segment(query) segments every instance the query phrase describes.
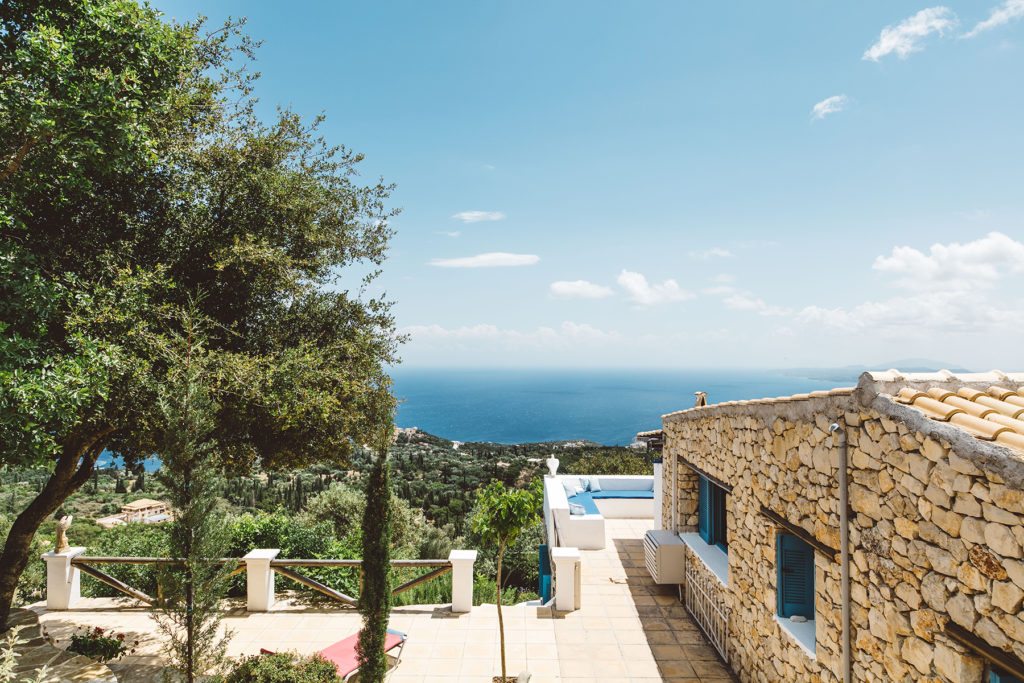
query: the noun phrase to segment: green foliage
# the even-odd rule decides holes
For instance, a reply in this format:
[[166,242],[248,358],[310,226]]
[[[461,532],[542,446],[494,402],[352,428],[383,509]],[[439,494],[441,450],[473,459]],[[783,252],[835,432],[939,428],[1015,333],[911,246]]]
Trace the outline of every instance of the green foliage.
[[160,450],[162,416],[158,386],[172,363],[162,352],[163,335],[181,332],[181,312],[196,303],[198,319],[212,321],[206,343],[210,369],[203,382],[215,406],[210,435],[220,465],[243,472],[257,462],[267,469],[286,469],[319,462],[344,463],[354,448],[389,423],[394,404],[384,367],[394,361],[397,341],[389,302],[335,285],[349,265],[369,266],[368,283],[384,259],[391,231],[388,184],[359,184],[356,173],[363,156],[322,140],[318,120],[307,122],[285,110],[266,123],[256,116],[248,67],[254,47],[234,23],[209,32],[200,21],[178,25],[132,0],[7,0],[0,5],[0,207],[0,465],[49,467],[51,483],[13,524],[0,559],[0,623],[4,623],[18,576],[27,564],[31,538],[48,516],[88,480],[97,457],[106,447],[124,456],[129,465]]
[[[421,511],[416,509],[407,502],[391,494],[389,506],[391,513],[390,533],[391,549],[396,557],[411,558],[430,558],[447,557],[454,534],[452,529],[437,529],[425,517]],[[367,508],[367,494],[350,484],[334,483],[330,487],[308,500],[305,511],[300,517],[309,526],[321,523],[329,523],[333,528],[334,536],[338,538],[360,537],[364,513]],[[369,463],[368,472],[373,473],[374,462]]]
[[535,480],[528,488],[510,489],[500,482],[493,482],[478,492],[476,509],[471,521],[471,530],[478,535],[484,545],[496,549],[495,569],[496,601],[499,625],[502,681],[507,681],[504,630],[502,610],[502,564],[505,551],[519,539],[524,530],[535,525],[540,518],[540,510],[543,503],[543,492],[541,480]]
[[480,539],[483,544],[501,553],[515,542],[524,530],[534,525],[539,520],[543,497],[541,480],[535,480],[528,488],[516,489],[509,488],[499,482],[493,482],[478,492],[476,509],[471,521],[471,529]]
[[[540,544],[544,543],[544,531],[543,520],[538,517],[534,522],[525,527],[515,540],[508,545],[503,556],[503,587],[523,591],[535,591],[538,585],[538,549]],[[493,546],[488,544],[477,534],[471,530],[466,539],[469,547],[485,549],[489,552],[481,553],[476,562],[476,572],[483,576],[492,577],[496,575],[496,557]],[[478,512],[474,508],[474,517]]]
[[282,511],[271,513],[260,512],[243,514],[233,519],[230,532],[231,544],[228,551],[231,556],[240,557],[255,548],[280,548],[282,558],[311,558],[318,557],[327,552],[332,536],[330,523],[297,518]]
[[125,634],[108,632],[104,629],[99,627],[82,627],[71,636],[67,651],[83,655],[104,663],[110,661],[119,659],[132,653],[134,647],[139,641],[127,642]]
[[[88,552],[94,555],[128,557],[170,557],[170,549],[167,526],[163,525],[153,525],[134,523],[114,527],[104,531],[99,535],[95,544],[88,546]],[[131,586],[152,596],[159,595],[157,571],[151,565],[110,565],[103,568],[105,572]],[[82,576],[82,591],[84,595],[92,597],[117,597],[122,594],[88,576]]]
[[170,337],[163,350],[169,357],[167,377],[156,387],[162,423],[156,438],[163,463],[156,475],[165,489],[175,518],[168,526],[170,555],[183,563],[179,566],[162,565],[159,570],[161,593],[156,618],[173,666],[188,683],[220,672],[224,665],[228,636],[219,636],[218,627],[223,617],[219,602],[227,593],[229,574],[235,567],[218,563],[229,547],[229,531],[219,493],[222,481],[215,461],[212,437],[216,405],[208,390],[209,355],[204,344],[204,331],[191,316],[183,321],[185,337]]
[[368,503],[363,510],[362,527],[363,586],[358,606],[364,619],[357,646],[360,668],[359,678],[369,683],[382,683],[389,667],[384,648],[391,605],[391,587],[390,546],[392,515],[392,496],[389,483],[388,440],[384,438],[366,482],[366,499]]
[[[492,577],[481,574],[477,574],[474,578],[473,590],[474,594],[474,605],[491,604],[499,603],[496,580]],[[525,601],[536,600],[539,596],[533,591],[520,589],[512,586],[503,585],[500,604],[514,604]]]
[[338,674],[336,666],[319,655],[303,656],[296,653],[285,652],[266,655],[259,655],[247,657],[234,667],[225,679],[226,683],[338,683],[342,680]]
[[649,455],[636,453],[627,449],[609,451],[601,450],[587,453],[581,457],[562,464],[562,469],[565,473],[579,475],[651,475],[653,468],[653,462]]
[[17,652],[16,648],[19,643],[27,643],[29,638],[22,638],[21,633],[28,626],[18,626],[10,629],[0,635],[0,683],[12,683],[16,681],[23,683],[52,683],[53,678],[50,674],[50,669],[48,663],[39,667],[31,679],[27,679],[22,675],[16,678],[15,669],[17,665],[17,660],[21,653]]

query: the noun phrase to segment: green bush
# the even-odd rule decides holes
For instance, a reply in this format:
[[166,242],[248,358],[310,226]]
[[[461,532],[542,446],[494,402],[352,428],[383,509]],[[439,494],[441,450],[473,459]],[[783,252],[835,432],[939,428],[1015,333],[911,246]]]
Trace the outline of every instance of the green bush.
[[233,519],[231,526],[231,536],[232,542],[229,557],[242,557],[253,549],[268,548],[278,548],[282,551],[279,556],[283,558],[317,558],[326,551],[333,535],[329,524],[308,519],[300,520],[286,513],[278,511],[273,513],[261,512],[254,514],[243,514]]
[[245,658],[228,674],[225,683],[334,683],[342,681],[334,664],[317,655],[306,657],[295,653],[286,652],[267,655],[258,655]]
[[[121,557],[169,557],[169,552],[167,529],[165,525],[153,525],[138,523],[130,523],[101,531],[93,544],[88,545],[88,554]],[[129,585],[154,597],[158,596],[157,583],[157,573],[155,565],[118,565],[112,564],[96,567],[100,570]],[[124,595],[89,576],[83,576],[82,585],[83,594],[90,597],[120,597]]]
[[571,459],[563,464],[562,470],[567,474],[584,475],[651,475],[653,471],[653,462],[649,456],[620,450],[614,451],[600,451],[588,453],[577,459]]

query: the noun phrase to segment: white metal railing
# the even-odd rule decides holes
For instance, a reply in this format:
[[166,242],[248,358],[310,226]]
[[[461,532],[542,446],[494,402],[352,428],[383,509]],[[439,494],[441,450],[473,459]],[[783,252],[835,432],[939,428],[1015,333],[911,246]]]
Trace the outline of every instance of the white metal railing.
[[728,662],[729,610],[722,594],[720,582],[709,571],[702,567],[700,561],[691,557],[692,550],[686,553],[685,584],[685,607],[726,663]]

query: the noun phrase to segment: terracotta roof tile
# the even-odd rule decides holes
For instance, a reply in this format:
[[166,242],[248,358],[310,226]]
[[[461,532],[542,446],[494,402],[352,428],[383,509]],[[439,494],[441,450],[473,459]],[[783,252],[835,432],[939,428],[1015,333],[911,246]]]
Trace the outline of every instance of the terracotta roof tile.
[[929,386],[923,390],[910,387],[901,387],[894,397],[898,402],[912,406],[932,419],[951,423],[979,438],[1015,448],[1024,450],[1024,392],[1019,389],[992,384],[983,391],[973,387],[950,385],[951,380],[958,382],[972,380],[984,387],[986,382],[998,380],[1000,376],[1014,382],[1019,381],[1020,374],[1012,376],[997,372],[976,376],[956,376],[951,374],[947,377],[919,376],[910,375],[895,377],[891,371],[885,375],[889,381],[913,381],[920,387],[922,383],[936,382],[939,386]]

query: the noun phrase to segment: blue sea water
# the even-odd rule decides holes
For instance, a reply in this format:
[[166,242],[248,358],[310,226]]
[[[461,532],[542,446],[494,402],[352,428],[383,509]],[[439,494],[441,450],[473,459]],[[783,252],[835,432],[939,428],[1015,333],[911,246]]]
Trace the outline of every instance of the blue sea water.
[[607,445],[629,444],[636,432],[661,427],[660,415],[693,406],[695,391],[707,391],[709,403],[786,395],[855,384],[856,373],[838,379],[817,379],[783,371],[755,370],[521,370],[416,369],[399,367],[392,373],[395,395],[401,400],[396,421],[400,427],[414,427],[451,440],[514,443],[584,439]]
[[[393,370],[394,392],[400,402],[396,422],[401,427],[414,427],[447,439],[461,441],[483,441],[507,444],[567,440],[588,440],[607,445],[627,445],[638,431],[660,428],[662,414],[693,406],[695,391],[706,391],[710,403],[786,395],[855,384],[857,371],[827,379],[802,376],[795,371],[747,370],[673,370],[421,369],[400,367]],[[119,459],[105,451],[98,460],[101,467],[119,463]],[[151,472],[160,466],[156,456],[147,459],[145,469]]]

